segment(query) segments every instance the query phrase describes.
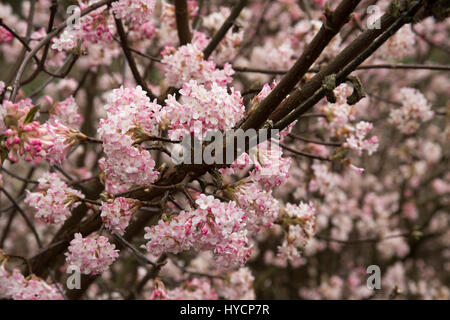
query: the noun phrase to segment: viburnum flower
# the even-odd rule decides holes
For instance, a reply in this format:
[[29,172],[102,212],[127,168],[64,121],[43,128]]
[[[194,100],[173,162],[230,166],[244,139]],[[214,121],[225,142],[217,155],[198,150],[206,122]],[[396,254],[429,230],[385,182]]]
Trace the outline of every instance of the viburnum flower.
[[225,299],[230,300],[255,300],[255,293],[253,289],[254,276],[252,274],[249,268],[246,267],[242,267],[226,276],[226,279],[215,279],[214,282],[217,294]]
[[[112,41],[114,33],[114,20],[105,7],[101,7],[82,17],[74,24],[73,29],[67,29],[57,38],[53,39],[52,49],[59,51],[73,52],[76,49],[89,50],[92,44],[100,43],[101,44],[109,43]],[[88,3],[79,2],[80,11],[88,8]]]
[[240,93],[231,88],[231,93],[228,93],[227,89],[213,83],[210,89],[193,80],[183,85],[182,89],[179,92],[181,96],[178,102],[175,95],[170,95],[166,100],[166,106],[163,110],[166,120],[170,123],[169,136],[173,139],[179,139],[186,135],[193,135],[203,138],[210,132],[230,130],[244,115],[245,109]]
[[70,265],[78,267],[81,273],[88,275],[93,275],[101,273],[109,268],[110,265],[117,259],[119,250],[115,250],[115,245],[108,242],[108,238],[99,235],[95,233],[83,238],[80,233],[76,233],[74,239],[70,242],[70,246],[68,248],[68,252],[65,253],[66,257],[66,262]]
[[153,292],[152,290],[150,297],[147,299],[152,300],[167,300],[168,298],[166,289],[163,282],[157,278],[157,279],[154,280],[153,287]]
[[107,119],[101,119],[98,126],[98,133],[103,142],[104,152],[106,157],[101,159],[99,163],[106,176],[106,192],[113,193],[119,192],[133,185],[143,185],[152,183],[158,177],[158,172],[154,170],[155,163],[151,156],[150,152],[140,147],[140,143],[150,136],[158,134],[159,124],[161,120],[160,111],[161,107],[155,102],[150,102],[150,100],[140,86],[133,88],[121,88],[113,90],[108,97],[108,101],[104,108],[107,110]]
[[413,88],[401,88],[399,94],[399,99],[402,104],[402,107],[394,109],[390,112],[390,122],[397,126],[402,133],[409,134],[414,133],[419,128],[420,124],[433,118],[434,113],[431,109],[431,106],[421,92]]
[[139,202],[133,199],[118,197],[111,201],[103,201],[101,207],[101,216],[105,226],[113,232],[118,234],[123,235],[128,225],[132,215],[138,208]]
[[376,53],[377,57],[384,58],[401,59],[406,57],[410,55],[414,52],[414,48],[416,43],[416,36],[412,30],[410,25],[405,25],[397,32],[385,43],[384,43]]
[[280,218],[283,225],[287,227],[287,233],[282,245],[278,249],[278,255],[288,259],[292,259],[300,257],[300,252],[309,242],[315,233],[316,229],[316,224],[315,209],[313,205],[302,202],[298,205],[287,203],[284,209],[284,213]]
[[351,135],[347,138],[345,143],[343,145],[344,148],[348,148],[356,151],[360,156],[364,150],[367,151],[368,155],[372,155],[378,148],[378,140],[377,136],[373,136],[366,140],[365,138],[367,134],[373,127],[372,123],[362,121],[357,123],[355,127],[351,127]]
[[224,87],[232,81],[232,75],[235,73],[230,64],[226,63],[222,70],[216,68],[216,64],[212,61],[208,60],[204,60],[204,55],[200,48],[194,43],[189,43],[178,48],[178,49],[167,47],[162,53],[163,57],[162,62],[164,66],[164,71],[166,79],[169,85],[178,88],[191,80],[194,80],[208,88],[210,88],[215,83],[219,86]]
[[0,26],[0,45],[5,43],[7,44],[11,42],[14,38],[12,34],[7,30],[4,28]]
[[65,30],[59,37],[59,38],[54,39],[51,48],[58,51],[63,51],[70,52],[76,48],[77,46],[77,38],[76,33],[72,30]]
[[267,141],[259,144],[257,147],[256,156],[252,158],[255,168],[250,173],[250,178],[254,181],[260,183],[265,190],[267,191],[274,187],[279,186],[289,179],[289,171],[291,164],[291,159],[282,157],[282,152],[281,148],[276,141]]
[[136,24],[141,24],[146,22],[150,19],[152,14],[155,7],[155,0],[121,0],[111,3],[112,10],[115,15],[117,19],[123,19],[132,22]]
[[250,252],[248,245],[247,232],[245,229],[245,213],[238,207],[234,201],[226,203],[220,201],[211,196],[201,194],[196,201],[198,208],[191,211],[181,211],[178,215],[161,220],[154,226],[145,228],[145,239],[149,240],[145,246],[147,251],[155,255],[159,255],[165,252],[177,253],[191,249],[199,251],[209,250],[213,250],[216,260],[219,269],[226,269],[236,265],[243,264],[249,258]]
[[56,103],[52,105],[49,111],[50,117],[49,122],[53,123],[57,120],[70,127],[77,128],[80,126],[83,120],[83,116],[79,112],[79,108],[74,98],[71,96],[63,101],[61,101]]
[[237,187],[238,190],[236,194],[237,201],[246,214],[246,228],[250,231],[258,231],[262,228],[270,228],[278,215],[279,207],[279,202],[272,196],[272,192],[263,190],[257,183],[246,183]]
[[10,161],[16,162],[21,158],[29,162],[38,163],[43,159],[45,159],[53,164],[62,162],[69,148],[79,141],[86,137],[78,131],[68,127],[57,121],[50,123],[41,124],[37,121],[32,121],[38,114],[37,108],[31,104],[31,100],[26,99],[15,103],[6,100],[0,107],[0,116],[2,120],[0,123],[0,133],[4,133],[6,137],[5,145],[8,150],[8,157]]
[[43,125],[46,129],[49,136],[53,144],[49,147],[45,156],[45,159],[52,164],[56,164],[61,163],[65,160],[67,152],[77,143],[86,139],[86,136],[76,129],[69,127],[62,123],[58,120],[54,119],[52,123],[51,122],[47,122]]
[[79,191],[68,187],[66,183],[60,179],[58,175],[55,173],[46,172],[38,181],[39,183],[36,192],[30,192],[27,190],[25,201],[28,205],[36,210],[35,217],[42,222],[49,224],[57,224],[65,221],[71,215],[71,211],[81,203],[80,200],[86,197]]
[[214,289],[211,285],[210,280],[203,278],[193,278],[192,280],[188,280],[181,286],[167,292],[167,299],[172,300],[217,300],[218,297]]
[[6,255],[0,250],[0,299],[28,300],[62,300],[63,298],[55,284],[50,285],[40,278],[33,274],[25,278],[16,267],[10,273],[6,268],[6,264],[8,260],[8,256]]

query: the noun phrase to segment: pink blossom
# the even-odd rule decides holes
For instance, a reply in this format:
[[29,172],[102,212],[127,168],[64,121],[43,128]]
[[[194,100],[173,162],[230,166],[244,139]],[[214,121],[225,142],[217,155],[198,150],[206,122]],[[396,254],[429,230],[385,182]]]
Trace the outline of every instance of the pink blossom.
[[66,183],[60,179],[58,175],[55,173],[46,172],[39,180],[37,191],[33,192],[27,191],[25,202],[36,210],[35,217],[42,222],[49,224],[57,224],[63,222],[71,216],[71,211],[79,205],[81,204],[80,200],[86,197],[79,191],[72,188],[68,187]]
[[399,93],[400,102],[402,103],[402,107],[394,109],[390,112],[390,121],[397,126],[400,131],[406,134],[410,134],[418,130],[421,123],[430,120],[434,116],[434,112],[431,110],[431,106],[423,95],[418,90],[411,88],[402,88]]
[[194,80],[200,84],[204,84],[208,89],[214,84],[224,87],[233,80],[231,76],[235,73],[234,72],[230,64],[225,64],[222,70],[217,68],[214,62],[204,59],[203,53],[194,42],[186,45],[182,46],[177,49],[171,48],[166,48],[163,53],[162,63],[164,64],[164,70],[167,81],[169,85],[178,88],[189,81]]
[[284,209],[285,213],[281,218],[284,224],[288,225],[288,231],[282,245],[278,249],[279,255],[288,259],[292,259],[300,256],[300,252],[308,243],[310,241],[316,230],[316,224],[315,209],[312,204],[307,204],[302,202],[298,205],[295,205],[288,203]]
[[74,98],[71,96],[63,101],[54,104],[49,111],[50,115],[49,122],[55,122],[55,120],[58,120],[70,127],[77,128],[80,126],[83,120],[83,116],[79,112],[79,108]]
[[68,252],[65,253],[66,257],[66,262],[70,265],[77,266],[82,274],[93,275],[101,273],[108,269],[111,264],[117,259],[119,250],[115,250],[115,245],[110,243],[106,237],[94,233],[84,238],[80,233],[76,233],[74,239],[70,242],[70,246],[68,248]]
[[101,216],[105,226],[113,232],[118,234],[123,235],[128,225],[132,215],[136,211],[138,204],[136,200],[119,197],[110,202],[102,202],[101,211],[102,211]]
[[233,202],[224,203],[212,197],[201,194],[196,201],[198,208],[191,211],[181,211],[178,215],[161,220],[154,226],[145,228],[146,233],[144,238],[148,240],[146,247],[147,251],[155,255],[159,255],[165,252],[177,253],[191,249],[200,251],[209,250],[213,250],[216,257],[218,268],[223,269],[227,269],[235,265],[244,264],[250,254],[250,249],[247,244],[248,243],[245,218],[244,212]]
[[[163,110],[166,120],[170,123],[169,136],[173,139],[179,139],[186,135],[190,135],[194,134],[198,137],[205,138],[209,132],[224,131],[231,128],[243,117],[245,110],[240,93],[231,88],[231,93],[228,93],[226,88],[221,87],[214,82],[209,90],[208,88],[192,80],[182,86],[184,87],[180,90],[181,98],[178,102],[175,95],[170,95],[166,100],[167,105]],[[201,133],[196,131],[201,129]]]

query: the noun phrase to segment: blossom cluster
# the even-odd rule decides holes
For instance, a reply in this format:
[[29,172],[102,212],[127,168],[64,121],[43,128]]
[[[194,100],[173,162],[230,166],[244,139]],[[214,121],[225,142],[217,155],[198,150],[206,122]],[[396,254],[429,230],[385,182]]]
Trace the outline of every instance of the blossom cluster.
[[194,42],[186,45],[182,46],[177,49],[170,47],[168,47],[162,52],[163,58],[161,62],[164,64],[164,69],[165,77],[169,85],[178,88],[191,80],[195,80],[200,84],[204,84],[207,88],[211,88],[214,83],[223,87],[231,82],[234,71],[229,63],[225,64],[222,69],[218,69],[213,61],[208,60],[204,60],[204,55],[200,48]]
[[4,263],[0,263],[0,298],[7,298],[17,300],[63,300],[63,297],[56,286],[56,285],[47,283],[43,280],[33,275],[26,278],[22,275],[18,269],[14,269],[12,273],[5,269]]
[[81,204],[80,200],[86,197],[79,191],[69,187],[56,173],[46,172],[38,181],[39,183],[35,192],[30,192],[27,190],[25,201],[28,205],[36,210],[35,216],[38,220],[48,224],[58,224],[70,217],[72,210]]
[[166,252],[177,253],[191,249],[198,251],[213,250],[216,257],[218,268],[223,269],[227,269],[236,265],[244,264],[249,257],[251,251],[248,244],[245,213],[237,205],[234,201],[226,203],[220,201],[212,196],[201,194],[195,202],[198,207],[191,211],[181,211],[178,215],[169,217],[165,220],[160,220],[157,225],[145,228],[146,233],[144,238],[148,240],[146,247],[147,251],[154,255],[158,255]]
[[131,22],[135,24],[142,24],[148,21],[152,14],[155,7],[156,0],[120,0],[112,3],[112,10],[115,15],[117,19],[123,19],[127,21]]
[[133,199],[129,199],[121,197],[116,197],[112,202],[106,201],[102,202],[101,209],[102,213],[101,214],[102,219],[106,227],[112,231],[110,232],[116,233],[122,236],[125,231],[133,214],[137,210],[138,206],[137,201]]
[[50,117],[48,121],[54,123],[59,121],[66,125],[70,127],[77,128],[80,126],[83,120],[83,116],[79,112],[79,107],[74,98],[71,96],[66,99],[62,101],[56,103],[52,105],[49,111]]
[[258,232],[262,228],[270,228],[273,224],[278,215],[279,207],[279,202],[272,196],[272,192],[264,190],[256,183],[249,183],[239,186],[236,195],[237,200],[240,206],[246,214],[246,228],[250,231]]
[[434,116],[434,112],[431,110],[431,106],[421,92],[413,88],[402,88],[399,92],[399,96],[402,106],[399,108],[393,109],[390,113],[390,121],[397,126],[400,131],[406,134],[414,133],[419,128],[420,124],[429,120]]
[[113,90],[109,95],[108,102],[105,106],[107,113],[107,119],[101,119],[98,126],[98,133],[103,142],[103,148],[106,157],[101,159],[99,163],[106,175],[106,188],[107,192],[114,193],[122,191],[132,185],[143,185],[152,183],[158,177],[158,172],[154,170],[155,163],[151,156],[150,152],[140,146],[140,141],[144,140],[148,137],[158,133],[160,118],[160,106],[155,102],[152,103],[140,86],[133,88],[122,88]]
[[8,150],[8,157],[12,162],[16,162],[21,158],[29,162],[38,163],[44,159],[53,164],[60,163],[64,160],[69,149],[77,142],[85,137],[77,130],[69,127],[54,119],[53,123],[49,122],[43,124],[33,120],[38,114],[37,107],[32,105],[31,100],[27,99],[16,103],[6,100],[0,107],[0,116],[2,120],[0,123],[0,132],[6,136],[6,140],[5,145]]
[[298,205],[287,203],[284,209],[284,214],[281,218],[283,222],[288,227],[286,237],[282,244],[278,249],[279,251],[279,255],[288,259],[294,259],[300,257],[300,252],[309,242],[315,233],[316,227],[315,207],[311,204],[301,203]]
[[106,237],[94,233],[84,238],[80,233],[76,233],[74,238],[70,243],[68,250],[65,254],[67,264],[79,268],[80,272],[87,275],[93,275],[101,273],[109,268],[110,265],[117,259],[119,250],[115,250],[115,245],[110,243]]
[[200,138],[205,138],[210,132],[223,131],[231,128],[243,117],[245,110],[241,96],[239,92],[232,89],[229,94],[227,89],[220,86],[215,83],[209,89],[195,81],[191,80],[183,85],[182,89],[179,92],[181,96],[178,102],[175,95],[169,95],[166,101],[166,107],[163,109],[164,117],[170,124],[169,135],[171,139],[179,139],[186,135],[194,135]]

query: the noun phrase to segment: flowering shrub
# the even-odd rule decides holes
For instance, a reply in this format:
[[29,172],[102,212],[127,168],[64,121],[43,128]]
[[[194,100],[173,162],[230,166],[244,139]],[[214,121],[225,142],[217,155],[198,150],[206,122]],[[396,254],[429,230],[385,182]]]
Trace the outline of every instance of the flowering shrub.
[[[365,0],[239,1],[232,8],[229,1],[93,0],[63,1],[0,1],[0,299],[313,299],[450,299],[449,207],[450,194],[449,147],[449,21],[442,1],[377,1],[383,23],[376,30]],[[379,266],[381,289],[368,287],[368,266]],[[90,278],[74,291],[69,280],[82,274]],[[81,17],[68,16],[69,3],[79,5]]]

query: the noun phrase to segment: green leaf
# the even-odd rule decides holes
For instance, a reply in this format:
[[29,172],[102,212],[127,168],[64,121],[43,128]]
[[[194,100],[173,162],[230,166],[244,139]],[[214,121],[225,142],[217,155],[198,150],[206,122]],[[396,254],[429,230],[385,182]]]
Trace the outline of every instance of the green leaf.
[[26,124],[31,123],[34,119],[35,116],[39,109],[39,105],[38,105],[34,107],[27,113],[26,118],[25,117],[24,124]]

